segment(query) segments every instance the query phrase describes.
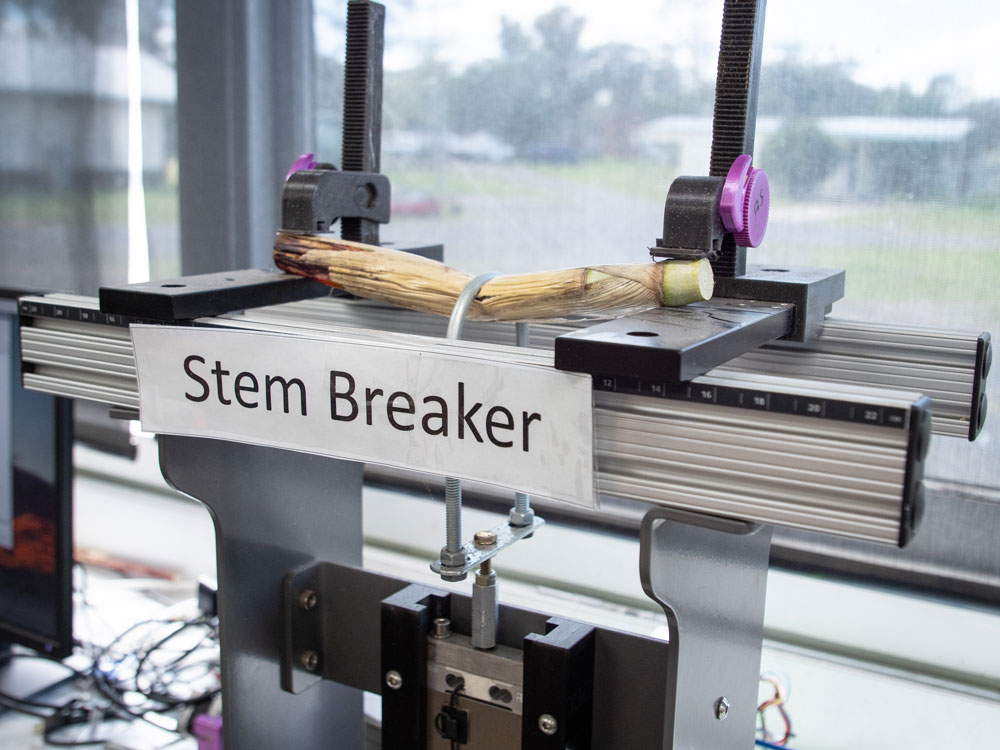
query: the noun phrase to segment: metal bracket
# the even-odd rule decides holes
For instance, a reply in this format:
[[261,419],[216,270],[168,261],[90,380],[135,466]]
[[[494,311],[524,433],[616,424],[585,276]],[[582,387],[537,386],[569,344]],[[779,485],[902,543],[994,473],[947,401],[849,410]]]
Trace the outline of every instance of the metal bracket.
[[[471,628],[471,604],[469,596],[417,584],[346,565],[318,561],[295,569],[287,575],[281,588],[283,633],[282,687],[297,693],[294,701],[308,700],[322,682],[333,681],[383,696],[383,720],[394,713],[405,716],[405,727],[393,737],[383,736],[383,747],[418,747],[412,735],[422,732],[419,717],[404,706],[415,698],[405,696],[413,687],[426,687],[426,635],[434,618],[448,617],[456,633],[469,633]],[[524,724],[528,736],[522,740],[524,748],[589,748],[604,750],[621,747],[665,748],[662,709],[665,703],[665,676],[669,671],[669,647],[664,641],[501,604],[497,643],[526,653]],[[642,681],[642,690],[636,691],[637,679]],[[541,721],[546,714],[556,723]]]
[[[310,748],[323,747],[333,735],[346,747],[361,747],[363,742],[361,691],[333,683],[321,684],[304,696],[285,693],[278,679],[283,662],[280,636],[283,611],[277,596],[287,572],[318,558],[360,565],[362,549],[361,464],[334,460],[324,457],[221,440],[159,435],[160,464],[164,477],[173,487],[207,504],[215,523],[219,589],[218,604],[221,647],[220,666],[223,692],[229,696],[223,706],[225,746],[242,750],[269,750],[289,744]],[[297,502],[283,502],[293,486],[297,494]],[[344,606],[342,617],[351,625],[350,606]],[[377,585],[368,585],[365,590],[377,590]]]
[[480,565],[484,561],[492,558],[504,549],[525,538],[530,536],[546,522],[542,517],[534,516],[530,524],[523,526],[512,526],[507,521],[490,529],[496,534],[496,544],[489,547],[477,547],[474,541],[468,541],[461,546],[461,553],[464,557],[464,563],[459,566],[443,565],[439,559],[431,563],[430,567],[433,572],[440,574],[465,576],[469,572]]
[[711,748],[715,750],[744,750],[754,735],[771,528],[735,520],[669,509],[653,509],[644,516],[640,536],[640,578],[645,593],[662,607],[668,620],[671,656],[667,672],[664,748]]

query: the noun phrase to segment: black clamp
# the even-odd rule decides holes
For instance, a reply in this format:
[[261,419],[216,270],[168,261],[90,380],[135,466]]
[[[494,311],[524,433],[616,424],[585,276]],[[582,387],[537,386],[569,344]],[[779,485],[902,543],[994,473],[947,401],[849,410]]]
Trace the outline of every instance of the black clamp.
[[725,180],[720,177],[701,177],[683,176],[675,179],[669,189],[664,208],[663,235],[650,250],[651,256],[657,259],[692,260],[706,257],[712,261],[718,257],[726,231],[723,225],[719,210]]
[[456,744],[467,744],[469,740],[469,712],[456,706],[458,695],[464,688],[464,678],[459,677],[457,683],[450,692],[451,697],[448,704],[442,706],[440,711],[434,719],[434,728],[443,739],[450,740]]
[[388,177],[374,172],[342,171],[331,169],[303,169],[292,174],[287,181],[282,196],[282,213],[281,226],[285,231],[327,232],[338,218],[354,218],[383,223],[389,222],[391,190]]
[[710,176],[678,177],[671,186],[665,202],[663,234],[649,250],[654,259],[690,260],[709,259],[715,276],[714,299],[680,308],[658,308],[557,336],[555,343],[556,368],[592,374],[600,382],[611,382],[617,391],[644,383],[659,389],[673,387],[775,338],[803,341],[816,334],[832,304],[844,294],[843,270],[746,265],[746,248],[759,246],[768,220],[769,188],[765,172],[752,166],[765,0],[725,0],[717,79]]

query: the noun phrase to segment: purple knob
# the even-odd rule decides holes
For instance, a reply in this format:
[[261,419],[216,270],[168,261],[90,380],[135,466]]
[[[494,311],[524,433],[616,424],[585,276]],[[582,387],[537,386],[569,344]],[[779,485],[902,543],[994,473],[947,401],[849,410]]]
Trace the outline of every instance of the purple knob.
[[752,158],[748,155],[741,155],[734,162],[727,175],[723,188],[720,204],[720,212],[723,224],[726,230],[734,234],[737,245],[744,247],[756,247],[761,244],[767,225],[770,199],[769,184],[766,171],[751,166]]
[[200,714],[194,718],[192,732],[198,743],[198,750],[222,750],[223,746],[222,729],[222,717]]
[[313,153],[304,153],[297,158],[293,163],[286,176],[286,181],[297,171],[308,169],[314,169],[318,164]]

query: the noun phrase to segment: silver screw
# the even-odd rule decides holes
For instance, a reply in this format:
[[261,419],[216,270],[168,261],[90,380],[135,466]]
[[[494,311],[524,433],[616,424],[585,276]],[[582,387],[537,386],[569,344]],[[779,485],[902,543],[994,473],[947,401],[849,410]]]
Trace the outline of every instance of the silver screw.
[[494,547],[497,543],[497,536],[495,532],[491,530],[483,530],[475,532],[474,536],[474,543],[475,547],[480,549]]
[[727,717],[730,707],[729,701],[723,696],[716,700],[715,705],[715,715],[718,720],[723,720]]
[[539,729],[546,735],[555,735],[559,727],[556,720],[551,714],[542,714],[538,720]]
[[315,608],[318,602],[318,597],[314,590],[308,589],[304,589],[299,596],[299,604],[303,610],[309,611]]
[[451,622],[448,618],[436,618],[432,624],[432,636],[437,639],[447,639],[452,635]]
[[402,685],[403,680],[399,672],[394,670],[391,670],[386,673],[385,681],[388,687],[394,690],[398,690]]
[[301,654],[300,658],[300,662],[307,671],[313,672],[319,667],[319,655],[316,651],[308,650]]

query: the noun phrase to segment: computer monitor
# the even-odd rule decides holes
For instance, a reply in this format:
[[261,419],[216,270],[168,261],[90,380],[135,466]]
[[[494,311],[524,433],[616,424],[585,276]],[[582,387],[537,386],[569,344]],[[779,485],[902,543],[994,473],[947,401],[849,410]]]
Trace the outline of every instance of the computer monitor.
[[0,643],[18,643],[57,659],[69,655],[72,649],[72,513],[71,496],[72,464],[72,401],[26,390],[21,385],[17,303],[18,290],[0,289]]

